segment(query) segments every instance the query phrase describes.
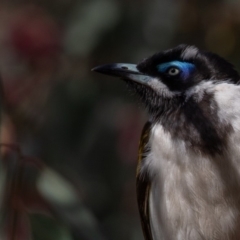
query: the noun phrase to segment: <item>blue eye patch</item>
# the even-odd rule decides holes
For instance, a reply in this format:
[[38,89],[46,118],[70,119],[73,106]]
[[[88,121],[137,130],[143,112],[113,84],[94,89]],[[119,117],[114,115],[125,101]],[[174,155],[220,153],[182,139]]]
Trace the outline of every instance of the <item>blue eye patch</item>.
[[195,69],[195,65],[191,63],[187,62],[176,61],[172,61],[170,62],[164,63],[157,65],[157,68],[159,72],[164,73],[171,67],[177,67],[181,72],[181,76],[185,79],[187,79],[192,71]]

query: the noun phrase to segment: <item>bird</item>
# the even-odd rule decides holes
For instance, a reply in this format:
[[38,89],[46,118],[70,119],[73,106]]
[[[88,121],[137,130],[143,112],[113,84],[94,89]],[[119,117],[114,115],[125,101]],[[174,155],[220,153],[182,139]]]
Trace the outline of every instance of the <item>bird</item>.
[[93,71],[112,76],[122,79],[139,98],[147,112],[149,118],[142,131],[139,147],[136,181],[137,199],[143,233],[145,240],[240,240],[240,83],[240,77],[238,72],[232,64],[217,54],[204,50],[192,45],[182,44],[170,49],[161,51],[135,64],[117,63],[100,65],[92,69]]

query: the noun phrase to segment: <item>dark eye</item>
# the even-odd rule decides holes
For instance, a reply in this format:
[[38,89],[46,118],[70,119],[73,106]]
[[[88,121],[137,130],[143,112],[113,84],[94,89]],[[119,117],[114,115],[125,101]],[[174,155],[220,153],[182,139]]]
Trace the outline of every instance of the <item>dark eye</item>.
[[176,67],[171,67],[167,70],[167,74],[171,76],[175,76],[179,74],[180,72],[180,70]]

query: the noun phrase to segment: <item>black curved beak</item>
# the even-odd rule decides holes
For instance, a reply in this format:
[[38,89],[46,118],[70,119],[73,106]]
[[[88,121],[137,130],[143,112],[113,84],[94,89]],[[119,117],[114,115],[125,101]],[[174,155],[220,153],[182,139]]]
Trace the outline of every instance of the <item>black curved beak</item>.
[[150,81],[151,77],[142,73],[137,69],[137,65],[133,64],[117,63],[113,63],[115,64],[109,64],[98,66],[92,69],[92,71],[98,72],[104,74],[119,77],[128,80],[143,84],[146,84]]

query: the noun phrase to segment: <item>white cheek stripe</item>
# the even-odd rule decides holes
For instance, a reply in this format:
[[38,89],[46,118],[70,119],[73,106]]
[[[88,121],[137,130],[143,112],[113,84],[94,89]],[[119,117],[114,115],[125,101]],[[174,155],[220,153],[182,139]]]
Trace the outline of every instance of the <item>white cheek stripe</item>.
[[172,98],[181,94],[180,92],[176,91],[170,91],[168,87],[163,82],[157,78],[153,78],[149,83],[149,86],[157,93],[158,93],[159,96],[165,98]]

